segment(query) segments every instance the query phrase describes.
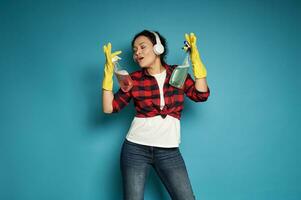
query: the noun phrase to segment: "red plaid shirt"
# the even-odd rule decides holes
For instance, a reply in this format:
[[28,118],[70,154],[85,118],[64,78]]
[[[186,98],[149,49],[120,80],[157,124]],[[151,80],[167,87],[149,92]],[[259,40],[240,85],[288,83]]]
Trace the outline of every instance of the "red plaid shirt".
[[184,84],[183,89],[179,89],[174,87],[169,84],[169,80],[173,70],[175,69],[176,65],[172,66],[164,65],[166,72],[166,77],[163,88],[165,105],[162,111],[160,108],[160,96],[159,87],[156,80],[153,76],[149,75],[146,69],[144,67],[142,70],[136,71],[130,74],[133,81],[133,85],[132,89],[128,92],[124,92],[120,89],[114,94],[113,105],[113,112],[115,113],[119,111],[124,107],[129,104],[130,100],[133,99],[136,111],[135,117],[151,117],[155,116],[160,115],[164,118],[168,115],[172,116],[178,119],[182,118],[181,117],[181,111],[183,110],[184,98],[184,94],[192,100],[196,102],[201,102],[206,101],[210,93],[209,89],[208,87],[208,92],[200,92],[196,90],[195,85],[195,81],[191,77],[189,73]]

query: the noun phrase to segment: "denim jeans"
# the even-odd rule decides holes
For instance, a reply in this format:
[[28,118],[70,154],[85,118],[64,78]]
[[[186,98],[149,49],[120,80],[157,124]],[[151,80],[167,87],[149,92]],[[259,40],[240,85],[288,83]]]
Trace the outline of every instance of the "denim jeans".
[[122,176],[123,188],[123,200],[144,200],[144,192],[145,184],[151,165],[160,178],[168,192],[172,200],[193,200],[195,199],[190,182],[184,161],[180,152],[179,148],[165,148],[146,146],[131,142],[125,139],[122,147],[120,159],[120,164]]

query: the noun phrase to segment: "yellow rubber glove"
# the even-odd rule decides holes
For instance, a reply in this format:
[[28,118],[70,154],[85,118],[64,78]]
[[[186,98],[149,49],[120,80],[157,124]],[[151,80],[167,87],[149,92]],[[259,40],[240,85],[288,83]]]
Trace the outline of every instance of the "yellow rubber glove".
[[103,85],[103,89],[112,91],[113,89],[113,81],[114,65],[113,61],[117,60],[119,58],[118,55],[122,53],[121,51],[117,51],[113,53],[111,53],[112,46],[111,43],[108,43],[106,47],[106,45],[103,46],[104,53],[106,58],[106,62],[104,66],[104,72]]
[[[195,78],[204,78],[207,76],[207,72],[205,67],[200,58],[200,57],[196,44],[197,39],[193,32],[189,34],[191,35],[185,34],[186,41],[189,43],[190,49],[190,56],[192,64],[193,71]],[[187,47],[184,47],[184,49],[187,49]]]

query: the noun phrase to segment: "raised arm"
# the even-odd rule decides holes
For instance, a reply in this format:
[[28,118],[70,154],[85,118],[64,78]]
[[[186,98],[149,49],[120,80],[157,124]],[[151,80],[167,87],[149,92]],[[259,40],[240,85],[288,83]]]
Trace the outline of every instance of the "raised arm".
[[102,94],[103,106],[103,112],[106,113],[112,113],[113,111],[113,107],[112,105],[114,97],[113,91],[113,79],[114,67],[113,60],[116,59],[121,52],[122,51],[117,51],[113,53],[111,53],[112,46],[111,43],[109,43],[103,47],[104,53],[106,58],[106,62],[104,66],[104,75],[102,88],[103,88]]
[[195,88],[200,92],[207,92],[208,90],[207,79],[206,81],[207,72],[205,67],[200,57],[197,47],[196,43],[197,39],[193,32],[189,34],[191,35],[185,34],[186,41],[188,42],[188,43],[190,47],[190,54],[192,65],[193,73],[195,77]]
[[112,91],[104,90],[103,88],[102,94],[103,108],[103,112],[109,114],[113,112],[113,108],[112,104],[114,97],[114,96]]

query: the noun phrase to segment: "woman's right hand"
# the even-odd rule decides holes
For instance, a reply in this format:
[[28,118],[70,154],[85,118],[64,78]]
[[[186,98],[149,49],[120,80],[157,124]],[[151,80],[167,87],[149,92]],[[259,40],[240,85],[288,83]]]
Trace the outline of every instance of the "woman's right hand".
[[103,85],[103,89],[106,90],[112,91],[113,89],[113,78],[114,66],[113,61],[115,61],[119,59],[121,59],[117,56],[122,53],[121,51],[117,51],[113,53],[111,51],[112,47],[111,43],[107,43],[109,44],[103,46],[104,53],[106,58],[106,62],[104,68],[104,74]]

